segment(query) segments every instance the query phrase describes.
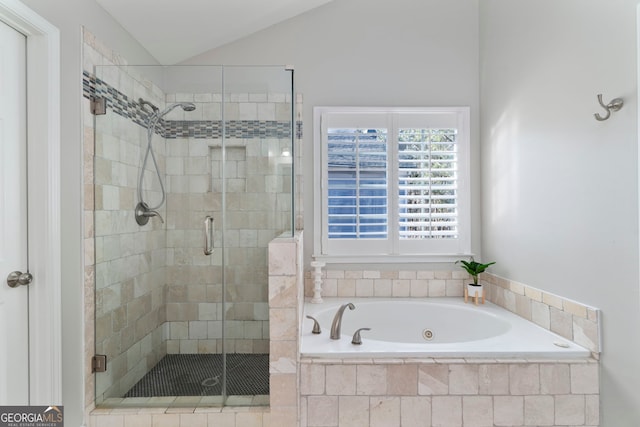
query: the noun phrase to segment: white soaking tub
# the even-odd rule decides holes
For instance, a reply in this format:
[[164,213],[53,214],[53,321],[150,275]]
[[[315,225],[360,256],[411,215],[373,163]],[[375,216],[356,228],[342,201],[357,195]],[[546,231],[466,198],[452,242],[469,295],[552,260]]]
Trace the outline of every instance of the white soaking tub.
[[[305,303],[304,307],[301,337],[301,356],[306,357],[347,358],[392,358],[399,357],[450,358],[518,358],[522,359],[543,358],[560,359],[589,357],[590,351],[566,339],[489,302],[483,305],[465,304],[462,297],[441,298],[325,298],[322,304]],[[333,318],[340,306],[352,302],[356,310],[345,309],[342,318],[341,336],[339,340],[330,340],[330,332]],[[372,330],[361,332],[362,345],[351,344],[353,334],[357,329],[366,327]],[[312,334],[313,321],[305,317],[309,315],[315,317],[322,327],[322,334]]]

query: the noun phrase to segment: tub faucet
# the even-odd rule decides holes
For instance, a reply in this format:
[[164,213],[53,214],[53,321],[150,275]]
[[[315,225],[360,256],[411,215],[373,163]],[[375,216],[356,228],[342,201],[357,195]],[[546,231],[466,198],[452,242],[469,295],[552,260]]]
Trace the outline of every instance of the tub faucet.
[[330,337],[332,340],[336,340],[340,339],[341,333],[341,326],[342,318],[344,311],[348,306],[350,310],[355,310],[355,305],[351,303],[348,303],[341,306],[338,310],[334,317],[331,328],[331,332]]

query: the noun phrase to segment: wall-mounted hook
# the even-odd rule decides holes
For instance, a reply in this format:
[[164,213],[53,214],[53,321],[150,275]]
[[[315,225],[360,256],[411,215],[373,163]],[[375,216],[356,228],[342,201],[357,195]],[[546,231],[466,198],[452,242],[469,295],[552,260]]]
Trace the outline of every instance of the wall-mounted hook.
[[604,121],[610,118],[611,111],[617,112],[622,108],[624,104],[623,99],[619,98],[616,98],[606,105],[602,102],[602,94],[598,94],[597,96],[599,104],[606,110],[606,116],[602,117],[597,113],[594,114],[595,119],[599,121]]

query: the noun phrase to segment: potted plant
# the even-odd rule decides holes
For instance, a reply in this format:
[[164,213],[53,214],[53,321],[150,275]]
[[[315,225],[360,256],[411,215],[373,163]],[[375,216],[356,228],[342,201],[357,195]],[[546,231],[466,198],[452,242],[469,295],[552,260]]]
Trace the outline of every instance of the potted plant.
[[467,297],[471,296],[476,298],[476,305],[478,296],[482,296],[482,301],[484,304],[484,292],[482,288],[482,285],[478,283],[478,275],[483,272],[491,265],[495,264],[497,262],[492,262],[484,264],[476,262],[472,257],[470,261],[462,260],[455,261],[457,265],[459,262],[462,266],[473,279],[473,283],[469,283],[465,289],[464,296],[465,294],[465,302],[467,301]]

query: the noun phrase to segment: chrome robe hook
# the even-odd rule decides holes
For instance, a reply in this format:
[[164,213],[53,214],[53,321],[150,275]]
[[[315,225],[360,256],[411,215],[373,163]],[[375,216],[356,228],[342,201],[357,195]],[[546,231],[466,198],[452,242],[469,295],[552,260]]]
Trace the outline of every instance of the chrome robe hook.
[[598,94],[597,96],[599,104],[606,110],[606,116],[602,117],[597,113],[594,114],[595,119],[599,121],[604,121],[610,118],[611,111],[617,112],[623,107],[624,103],[622,98],[616,98],[606,105],[602,102],[602,94]]

